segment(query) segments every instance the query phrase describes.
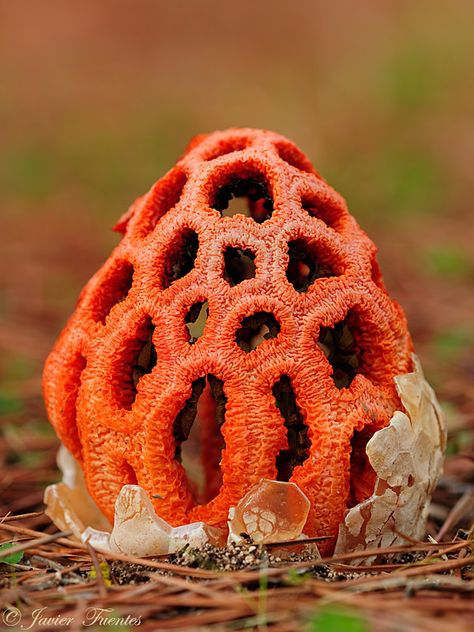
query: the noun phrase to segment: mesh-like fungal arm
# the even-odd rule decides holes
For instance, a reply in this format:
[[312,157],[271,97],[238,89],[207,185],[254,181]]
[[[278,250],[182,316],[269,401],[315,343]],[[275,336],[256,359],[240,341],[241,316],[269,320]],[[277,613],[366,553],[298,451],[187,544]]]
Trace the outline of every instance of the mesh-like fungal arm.
[[[147,491],[159,515],[174,525],[197,520],[223,527],[229,509],[261,478],[295,481],[312,502],[305,534],[335,536],[347,509],[372,494],[375,477],[364,451],[373,432],[387,425],[395,410],[402,409],[392,378],[410,371],[412,346],[403,312],[385,291],[375,257],[377,250],[349,213],[343,200],[319,175],[302,152],[286,138],[264,130],[234,129],[196,138],[173,169],[132,205],[116,227],[124,236],[109,258],[84,288],[75,311],[46,362],[43,388],[49,417],[62,441],[82,464],[90,492],[103,512],[112,520],[115,497],[124,484],[137,482]],[[194,424],[200,426],[205,488],[199,492],[180,461]]]

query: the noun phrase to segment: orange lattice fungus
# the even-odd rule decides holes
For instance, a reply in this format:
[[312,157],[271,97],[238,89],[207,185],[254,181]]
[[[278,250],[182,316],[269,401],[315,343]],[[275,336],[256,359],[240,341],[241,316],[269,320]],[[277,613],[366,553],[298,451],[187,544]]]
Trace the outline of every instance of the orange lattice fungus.
[[158,515],[174,526],[197,521],[225,528],[229,510],[262,478],[296,483],[312,503],[303,533],[309,536],[334,536],[326,551],[330,551],[347,510],[372,495],[376,477],[364,449],[375,431],[387,426],[395,410],[403,410],[392,378],[412,370],[412,345],[402,310],[387,296],[375,257],[377,250],[349,213],[344,200],[320,177],[304,154],[283,136],[262,130],[233,129],[195,138],[177,164],[143,196],[136,201],[115,227],[124,236],[104,265],[85,286],[76,309],[45,365],[44,390],[49,417],[61,439],[82,465],[90,493],[109,520],[113,520],[115,499],[124,484],[138,484],[147,492]]

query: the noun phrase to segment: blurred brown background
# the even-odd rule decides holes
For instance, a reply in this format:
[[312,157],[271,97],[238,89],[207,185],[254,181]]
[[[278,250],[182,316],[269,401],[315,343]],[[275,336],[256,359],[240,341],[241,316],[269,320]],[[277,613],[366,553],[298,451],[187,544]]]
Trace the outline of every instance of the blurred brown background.
[[345,196],[354,215],[378,245],[387,287],[406,309],[419,355],[449,414],[452,435],[450,451],[459,451],[472,440],[474,408],[474,274],[472,188],[473,184],[474,110],[473,36],[474,4],[471,0],[391,2],[349,0],[334,2],[258,0],[229,3],[215,1],[103,0],[99,2],[0,0],[0,197],[1,281],[0,314],[1,376],[0,405],[6,417],[5,432],[14,441],[18,419],[32,431],[43,431],[44,414],[39,393],[43,359],[73,308],[81,287],[106,257],[118,239],[109,229],[130,202],[169,169],[193,134],[234,126],[265,127],[285,134],[301,146],[327,180]]

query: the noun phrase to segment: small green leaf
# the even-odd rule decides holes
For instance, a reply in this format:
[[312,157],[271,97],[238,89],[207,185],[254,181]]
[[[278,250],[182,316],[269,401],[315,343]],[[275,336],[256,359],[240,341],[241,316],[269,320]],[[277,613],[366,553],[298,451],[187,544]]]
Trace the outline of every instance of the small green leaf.
[[288,568],[288,574],[286,579],[286,583],[291,586],[297,586],[302,584],[306,581],[311,577],[310,573],[306,572],[302,572],[295,568]]
[[356,613],[332,607],[325,607],[318,611],[311,620],[309,630],[311,632],[368,632],[369,628],[365,621]]
[[8,555],[3,555],[2,552],[7,550],[13,547],[14,543],[8,542],[0,545],[0,563],[13,564],[18,564],[22,560],[23,556],[23,551],[22,551]]

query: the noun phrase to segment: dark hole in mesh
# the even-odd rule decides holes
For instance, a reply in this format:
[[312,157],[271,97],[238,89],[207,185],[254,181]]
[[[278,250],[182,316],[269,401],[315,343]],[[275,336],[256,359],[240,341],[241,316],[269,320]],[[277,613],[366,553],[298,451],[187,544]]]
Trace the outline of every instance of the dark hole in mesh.
[[311,284],[318,278],[325,278],[334,276],[334,272],[329,266],[325,264],[317,258],[315,253],[303,239],[298,239],[288,242],[288,250],[289,260],[286,275],[289,281],[298,292],[306,292]]
[[333,369],[332,377],[336,387],[340,389],[349,387],[358,371],[360,363],[360,350],[357,345],[353,334],[349,326],[347,318],[331,327],[321,327],[320,330],[317,344],[324,353]]
[[133,467],[125,460],[122,465],[123,478],[127,482],[123,484],[135,485],[138,483],[137,476],[135,471]]
[[308,457],[311,444],[308,434],[308,428],[305,423],[303,416],[296,402],[295,396],[290,379],[287,375],[283,375],[274,385],[272,389],[276,404],[284,420],[284,424],[287,431],[288,448],[280,451],[276,459],[277,471],[277,480],[282,481],[289,481],[295,467],[301,465]]
[[94,304],[92,309],[94,321],[105,323],[106,318],[114,306],[124,300],[127,296],[132,286],[134,269],[132,264],[127,261],[121,261],[113,271],[110,276],[98,290],[96,294],[93,298]]
[[185,321],[189,335],[189,343],[194,344],[203,333],[209,312],[208,301],[203,301],[201,302],[197,302],[192,305],[185,316]]
[[330,227],[335,228],[337,223],[339,213],[338,213],[337,209],[333,209],[323,204],[315,197],[308,197],[302,197],[302,208],[311,216],[321,220]]
[[204,389],[206,382],[206,378],[202,377],[193,382],[191,395],[188,399],[176,418],[173,425],[173,435],[177,444],[175,458],[180,461],[181,449],[181,443],[187,440],[192,426],[197,413],[197,407],[199,399]]
[[313,173],[314,171],[311,163],[298,148],[290,143],[280,142],[282,143],[276,143],[275,147],[280,158],[292,166],[302,171]]
[[165,290],[175,281],[183,277],[191,271],[194,267],[199,245],[199,241],[198,234],[191,229],[184,229],[172,243],[169,247],[164,259],[165,261],[165,266],[162,285]]
[[131,404],[135,401],[137,390],[137,386],[141,378],[145,375],[150,373],[157,364],[157,353],[152,339],[155,328],[150,319],[149,318],[146,325],[145,325],[141,339],[141,347],[137,353],[135,362],[132,367],[133,394]]
[[213,200],[212,207],[221,212],[221,215],[229,217],[239,213],[251,217],[258,223],[262,223],[271,217],[273,212],[273,201],[265,182],[256,178],[248,178],[234,177],[226,184],[221,186],[217,191]]
[[206,377],[202,377],[194,381],[192,385],[192,393],[175,419],[173,426],[173,435],[176,443],[175,458],[185,468],[189,483],[196,500],[201,503],[208,502],[217,495],[222,483],[222,473],[220,467],[221,453],[225,446],[224,439],[221,432],[221,428],[225,420],[225,415],[227,399],[223,387],[223,382],[210,373]]
[[359,431],[355,430],[351,440],[350,475],[350,490],[347,507],[350,508],[370,497],[374,490],[376,479],[376,474],[368,459],[366,452],[367,443],[374,434],[374,428],[369,425]]
[[280,331],[280,324],[276,319],[273,314],[266,312],[257,312],[245,318],[241,321],[240,327],[236,333],[236,343],[241,349],[247,352],[255,350],[263,341],[277,337]]
[[248,249],[243,250],[239,248],[227,247],[224,254],[224,278],[230,285],[234,286],[244,281],[255,277],[256,267],[254,262],[255,258],[255,253]]

